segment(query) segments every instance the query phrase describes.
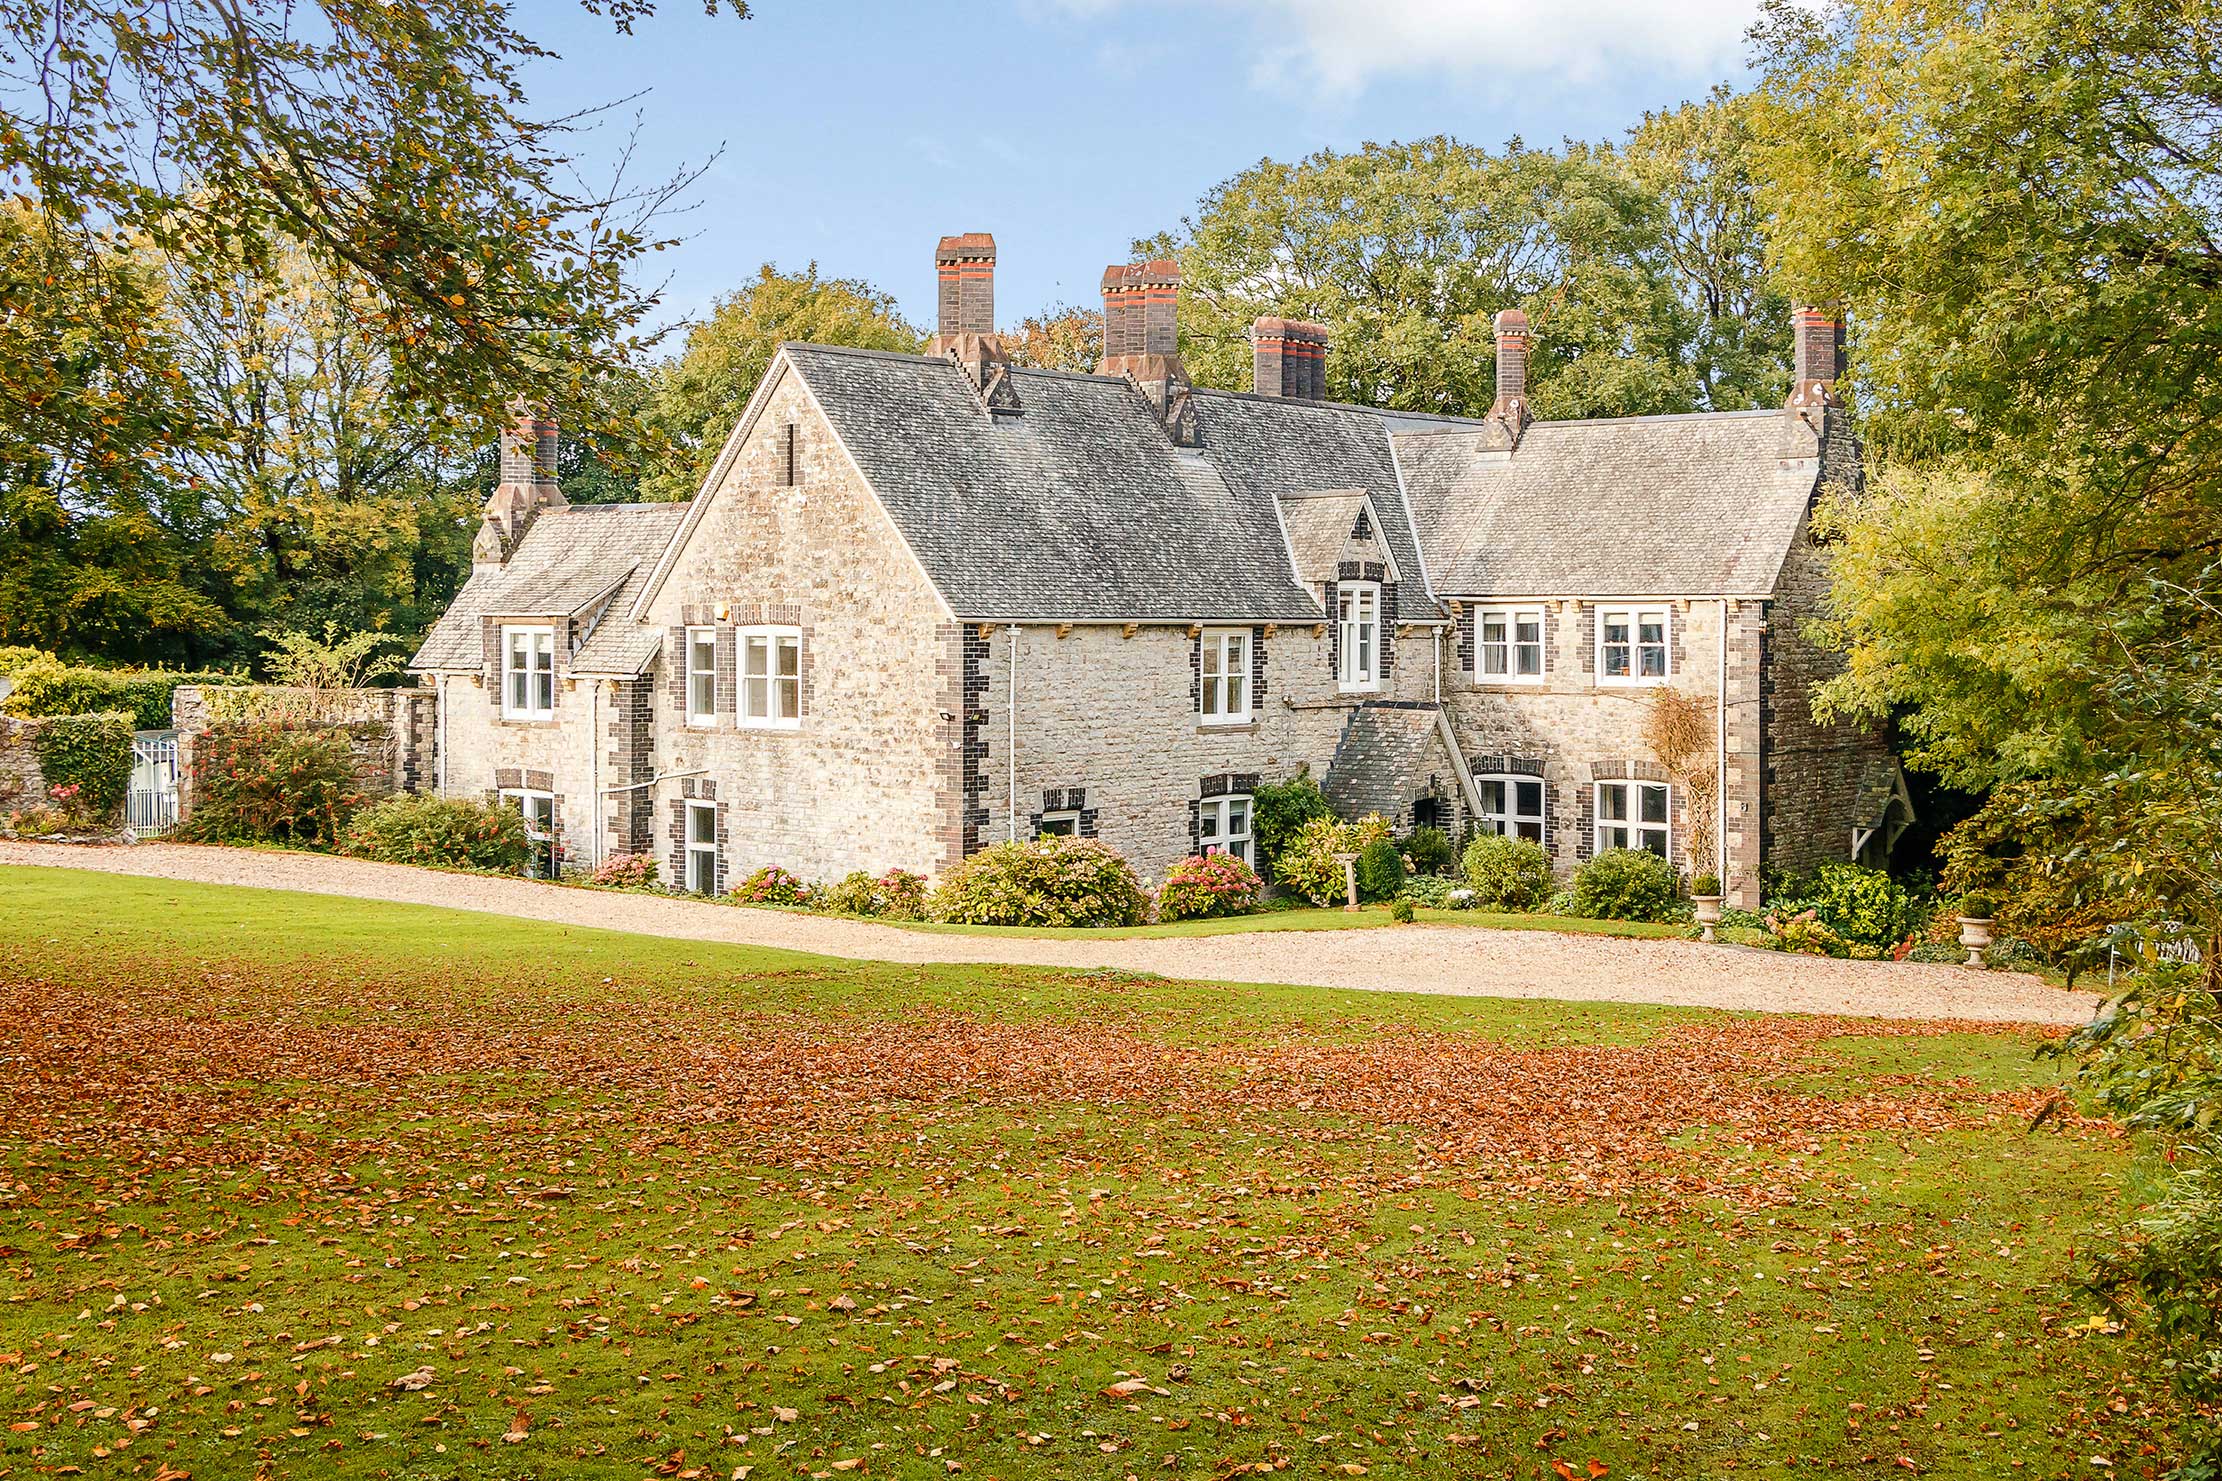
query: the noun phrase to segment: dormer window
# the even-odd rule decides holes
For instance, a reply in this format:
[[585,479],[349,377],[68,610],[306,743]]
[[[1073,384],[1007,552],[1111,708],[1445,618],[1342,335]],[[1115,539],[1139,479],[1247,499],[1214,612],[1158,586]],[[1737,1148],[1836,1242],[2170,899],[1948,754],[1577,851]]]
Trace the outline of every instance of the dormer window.
[[509,719],[543,720],[552,718],[554,698],[554,631],[552,626],[509,626],[502,628],[503,678],[503,715]]
[[1369,692],[1380,688],[1380,642],[1381,588],[1376,582],[1342,583],[1336,590],[1338,634],[1337,667],[1338,688],[1347,692]]

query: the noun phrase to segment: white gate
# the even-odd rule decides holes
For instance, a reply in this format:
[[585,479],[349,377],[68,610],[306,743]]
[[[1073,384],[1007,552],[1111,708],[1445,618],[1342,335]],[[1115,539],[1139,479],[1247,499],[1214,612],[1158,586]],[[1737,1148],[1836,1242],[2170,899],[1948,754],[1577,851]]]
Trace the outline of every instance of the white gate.
[[127,803],[127,825],[137,838],[161,837],[169,833],[177,824],[179,801],[177,731],[142,731],[134,733],[133,760]]

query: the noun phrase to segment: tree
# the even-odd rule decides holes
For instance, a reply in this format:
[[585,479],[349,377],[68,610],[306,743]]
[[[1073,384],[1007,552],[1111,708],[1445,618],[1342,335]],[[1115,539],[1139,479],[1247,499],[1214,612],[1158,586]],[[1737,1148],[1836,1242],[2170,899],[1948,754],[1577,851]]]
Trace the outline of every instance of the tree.
[[[409,404],[472,406],[491,421],[510,396],[563,400],[583,365],[621,350],[653,300],[627,281],[627,270],[654,245],[649,223],[685,182],[595,190],[578,183],[562,148],[584,120],[529,117],[518,71],[547,53],[514,27],[504,0],[318,0],[306,9],[283,0],[183,0],[154,12],[77,0],[8,0],[0,6],[0,67],[14,87],[0,118],[0,163],[13,191],[35,201],[60,255],[86,254],[105,232],[141,233],[174,259],[234,259],[254,271],[282,248],[300,249],[351,293],[394,348],[397,393]],[[650,0],[587,0],[624,30],[653,9]],[[708,7],[747,15],[742,0],[705,0]]]
[[164,283],[128,237],[102,233],[82,252],[57,251],[44,220],[29,204],[0,203],[0,644],[29,644],[63,654],[99,653],[144,660],[199,657],[228,624],[192,570],[192,548],[203,526],[197,504],[173,479],[178,459],[205,435],[183,382],[165,315]]
[[1014,364],[1043,369],[1088,372],[1094,371],[1102,356],[1103,318],[1101,311],[1060,304],[1023,320],[1001,336]]
[[1179,230],[1136,245],[1139,253],[1177,256],[1183,268],[1182,351],[1199,382],[1242,390],[1250,385],[1249,325],[1265,314],[1321,320],[1333,336],[1326,372],[1330,397],[1410,409],[1478,415],[1494,400],[1494,313],[1522,307],[1535,327],[1530,394],[1540,416],[1574,416],[1688,410],[1698,405],[1698,385],[1686,361],[1673,285],[1657,252],[1659,210],[1610,155],[1578,146],[1557,153],[1513,143],[1499,154],[1440,137],[1407,144],[1369,145],[1352,154],[1324,151],[1293,165],[1267,160],[1216,186]]
[[672,450],[640,483],[644,498],[685,500],[697,491],[783,340],[915,353],[925,342],[921,332],[900,318],[893,297],[860,280],[822,278],[814,261],[801,274],[784,274],[767,262],[749,285],[717,300],[709,317],[691,328],[682,354],[652,373],[647,421]]
[[1752,173],[1748,99],[1721,85],[1705,99],[1645,116],[1617,153],[1623,169],[1660,210],[1658,250],[1689,324],[1679,333],[1698,386],[1699,406],[1714,410],[1750,409],[1781,404],[1788,388],[1790,303],[1773,285],[1765,262],[1764,215]]

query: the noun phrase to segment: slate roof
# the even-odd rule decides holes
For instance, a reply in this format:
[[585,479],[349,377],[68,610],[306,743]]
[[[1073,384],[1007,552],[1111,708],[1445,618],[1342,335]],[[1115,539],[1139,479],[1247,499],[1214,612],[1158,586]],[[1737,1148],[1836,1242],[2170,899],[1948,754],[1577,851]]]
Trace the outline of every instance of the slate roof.
[[1438,593],[1457,597],[1578,595],[1759,596],[1771,593],[1819,477],[1816,459],[1783,457],[1789,444],[1783,411],[1757,411],[1531,424],[1511,454],[1486,452],[1476,432],[1404,431],[1395,438],[1414,518],[1422,530],[1429,577]]
[[1370,495],[1380,525],[1378,534],[1404,575],[1398,594],[1399,622],[1443,621],[1447,616],[1423,588],[1421,552],[1405,509],[1391,437],[1393,425],[1465,428],[1473,423],[1433,419],[1335,403],[1267,397],[1199,388],[1195,393],[1205,456],[1233,489],[1265,505],[1285,494],[1323,490],[1361,490]]
[[653,566],[686,514],[684,503],[624,505],[569,505],[544,511],[534,519],[508,563],[496,570],[474,572],[410,661],[415,669],[476,671],[482,665],[481,622],[482,617],[572,617],[599,608],[605,614],[570,663],[573,672],[635,674],[656,652],[658,633],[623,619],[623,607]]
[[1350,711],[1320,789],[1340,817],[1357,817],[1377,811],[1397,822],[1417,790],[1416,779],[1426,764],[1428,752],[1438,741],[1438,708],[1432,705],[1393,701],[1366,703]]
[[[1281,516],[1300,579],[1308,583],[1334,580],[1341,560],[1379,560],[1384,552],[1378,541],[1378,532],[1367,495],[1360,491],[1333,490],[1319,493],[1284,495],[1279,501]],[[1361,513],[1366,516],[1373,537],[1362,543],[1351,538]],[[1400,566],[1392,573],[1392,579],[1402,576]],[[1392,555],[1389,565],[1396,568]]]
[[1011,372],[1022,413],[990,417],[966,377],[945,359],[791,343],[783,348],[944,598],[960,617],[979,620],[1318,621],[1319,600],[1296,585],[1271,494],[1231,485],[1207,455],[1173,445],[1145,400],[1120,378],[1026,369]]

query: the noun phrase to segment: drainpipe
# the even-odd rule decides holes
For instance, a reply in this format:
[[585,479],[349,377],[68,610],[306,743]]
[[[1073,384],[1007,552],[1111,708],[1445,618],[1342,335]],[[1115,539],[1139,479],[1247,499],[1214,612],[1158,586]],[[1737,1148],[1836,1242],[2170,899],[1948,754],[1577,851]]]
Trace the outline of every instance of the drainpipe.
[[435,676],[436,711],[436,747],[438,752],[437,785],[439,795],[446,796],[448,792],[448,765],[449,761],[448,730],[449,688],[453,675],[443,673]]
[[590,679],[589,737],[590,787],[590,819],[589,868],[599,868],[602,861],[602,799],[599,780],[600,768],[599,701],[601,689],[599,679]]
[[1007,840],[1016,842],[1016,807],[1018,758],[1017,745],[1017,713],[1019,646],[1020,627],[1013,622],[1007,628],[1009,639],[1007,779]]
[[1726,685],[1728,669],[1729,617],[1729,600],[1723,596],[1719,602],[1717,718],[1716,795],[1717,814],[1716,833],[1717,872],[1724,891],[1728,881],[1727,830],[1728,809],[1727,784],[1727,764],[1728,752],[1727,723],[1728,707]]
[[1433,681],[1433,701],[1439,707],[1442,702],[1442,628],[1438,626],[1431,629],[1432,635]]

